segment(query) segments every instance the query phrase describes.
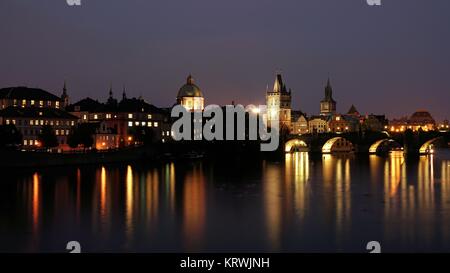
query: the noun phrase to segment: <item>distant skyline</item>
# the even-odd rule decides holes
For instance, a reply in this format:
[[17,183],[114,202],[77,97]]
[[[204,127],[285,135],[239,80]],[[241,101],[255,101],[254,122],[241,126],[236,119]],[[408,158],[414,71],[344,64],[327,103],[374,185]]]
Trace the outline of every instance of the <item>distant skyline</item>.
[[105,101],[111,84],[116,98],[120,98],[124,84],[129,98],[142,96],[149,102],[162,108],[174,105],[177,92],[190,72],[202,90],[207,104],[228,104],[232,101],[243,104],[264,104],[266,86],[272,87],[276,72],[281,70],[286,84],[293,92],[293,109],[301,110],[311,115],[319,113],[319,102],[323,98],[326,80],[330,76],[338,112],[345,113],[353,103],[362,114],[386,114],[390,119],[409,116],[418,109],[427,109],[438,122],[450,118],[450,15],[450,1],[442,0],[427,1],[415,0],[382,1],[382,7],[369,7],[364,0],[229,0],[225,1],[195,0],[146,1],[138,0],[84,0],[81,7],[69,7],[64,0],[2,0],[0,4],[0,88],[12,86],[40,87],[60,96],[65,79],[71,101],[75,102],[87,96]]

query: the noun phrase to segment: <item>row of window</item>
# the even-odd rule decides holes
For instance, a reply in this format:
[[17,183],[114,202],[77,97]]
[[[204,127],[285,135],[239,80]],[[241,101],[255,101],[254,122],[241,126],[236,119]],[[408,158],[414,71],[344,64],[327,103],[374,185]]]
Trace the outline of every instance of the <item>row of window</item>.
[[69,126],[73,126],[75,125],[75,121],[63,121],[55,120],[57,121],[51,120],[22,120],[20,119],[16,121],[15,119],[9,120],[11,119],[6,119],[5,122],[6,125],[12,124],[20,126],[24,126],[28,125],[33,126],[39,126],[48,125],[55,126],[53,125],[59,126],[63,126],[64,125]]
[[[94,120],[100,119],[101,115],[97,114],[94,114],[93,117]],[[128,119],[134,119],[135,115],[131,113],[128,114]],[[111,119],[113,117],[112,114],[107,114],[105,115],[106,119]],[[147,117],[148,120],[152,119],[152,115],[150,114],[148,114]],[[86,120],[88,119],[87,115],[83,115],[83,119]],[[117,115],[114,115],[114,118],[117,118]]]
[[37,140],[29,139],[31,140],[24,139],[23,141],[23,145],[26,146],[37,146],[39,145],[39,141]]
[[174,134],[174,133],[169,131],[165,131],[165,133],[163,130],[162,135],[163,136],[173,136]]
[[[58,101],[46,101],[40,100],[36,102],[37,101],[33,100],[27,101],[26,99],[22,99],[24,100],[21,100],[21,107],[26,107],[28,104],[28,102],[30,106],[34,106],[37,105],[40,107],[44,107],[45,102],[47,106],[50,107],[52,106],[52,103],[54,103],[56,109],[60,107],[60,102]],[[18,106],[19,101],[16,99],[14,99],[13,102],[13,106],[16,107]]]
[[[23,129],[25,130],[21,130],[22,134],[25,136],[39,135],[42,131],[43,130],[37,129],[36,130],[30,129],[31,130]],[[60,129],[56,129],[55,131],[55,135],[58,136],[62,136],[69,135],[70,131],[68,130]]]
[[[34,139],[24,139],[23,142],[23,146],[39,146],[40,144],[38,140]],[[63,145],[66,144],[64,139],[61,139],[61,141],[59,141],[59,144]]]
[[[106,135],[99,135],[101,136],[97,136],[98,140],[107,141],[110,139],[110,136],[108,135],[104,136]],[[115,136],[112,135],[111,137],[111,140],[115,141],[113,140],[115,140]]]
[[146,122],[142,121],[144,122],[134,121],[136,122],[129,121],[128,124],[129,127],[138,126],[144,126],[153,127],[157,127],[159,126],[158,122]]

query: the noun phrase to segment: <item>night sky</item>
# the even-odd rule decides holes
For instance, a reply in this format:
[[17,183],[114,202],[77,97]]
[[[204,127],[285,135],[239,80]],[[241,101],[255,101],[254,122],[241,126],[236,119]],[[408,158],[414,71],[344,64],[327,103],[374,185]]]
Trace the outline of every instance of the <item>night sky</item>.
[[23,85],[44,88],[59,95],[65,79],[72,102],[88,96],[106,101],[110,82],[117,98],[121,96],[122,86],[126,86],[128,96],[143,96],[148,102],[164,107],[173,105],[179,87],[184,84],[187,75],[191,72],[205,95],[207,104],[228,104],[233,100],[243,104],[263,104],[267,84],[272,86],[276,71],[281,70],[287,84],[293,91],[293,107],[317,115],[326,79],[330,75],[339,112],[346,112],[353,102],[361,113],[386,114],[390,118],[408,115],[418,109],[428,109],[438,121],[450,117],[450,0],[382,0],[382,7],[369,7],[364,0],[123,0],[82,0],[82,7],[69,7],[64,0],[0,0],[0,87]]

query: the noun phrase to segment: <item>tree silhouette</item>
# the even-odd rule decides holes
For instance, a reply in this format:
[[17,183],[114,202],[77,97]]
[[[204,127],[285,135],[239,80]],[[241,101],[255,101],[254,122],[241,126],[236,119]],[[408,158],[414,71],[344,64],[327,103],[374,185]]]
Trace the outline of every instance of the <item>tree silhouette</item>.
[[49,148],[57,147],[59,144],[57,138],[53,129],[50,125],[43,125],[41,129],[41,133],[39,134],[38,139],[42,146],[42,147]]
[[22,143],[22,136],[19,130],[12,124],[8,124],[10,125],[4,125],[0,126],[0,147],[6,147],[11,146],[18,145]]

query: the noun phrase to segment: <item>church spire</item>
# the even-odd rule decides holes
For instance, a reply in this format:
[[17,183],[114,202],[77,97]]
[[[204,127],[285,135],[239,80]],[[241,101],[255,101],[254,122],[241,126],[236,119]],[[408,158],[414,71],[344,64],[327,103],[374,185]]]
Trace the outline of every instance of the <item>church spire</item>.
[[127,96],[126,95],[126,89],[124,84],[123,87],[122,100],[126,100]]
[[62,96],[67,95],[66,80],[64,80],[63,89],[63,94],[61,95],[64,95]]
[[66,80],[64,80],[63,91],[61,97],[62,104],[62,108],[64,108],[68,106],[69,102],[69,97],[67,93]]
[[334,100],[332,98],[332,87],[330,81],[330,77],[328,77],[327,82],[325,89],[325,100],[330,101]]
[[109,96],[110,100],[111,99],[113,98],[112,83],[110,83]]

